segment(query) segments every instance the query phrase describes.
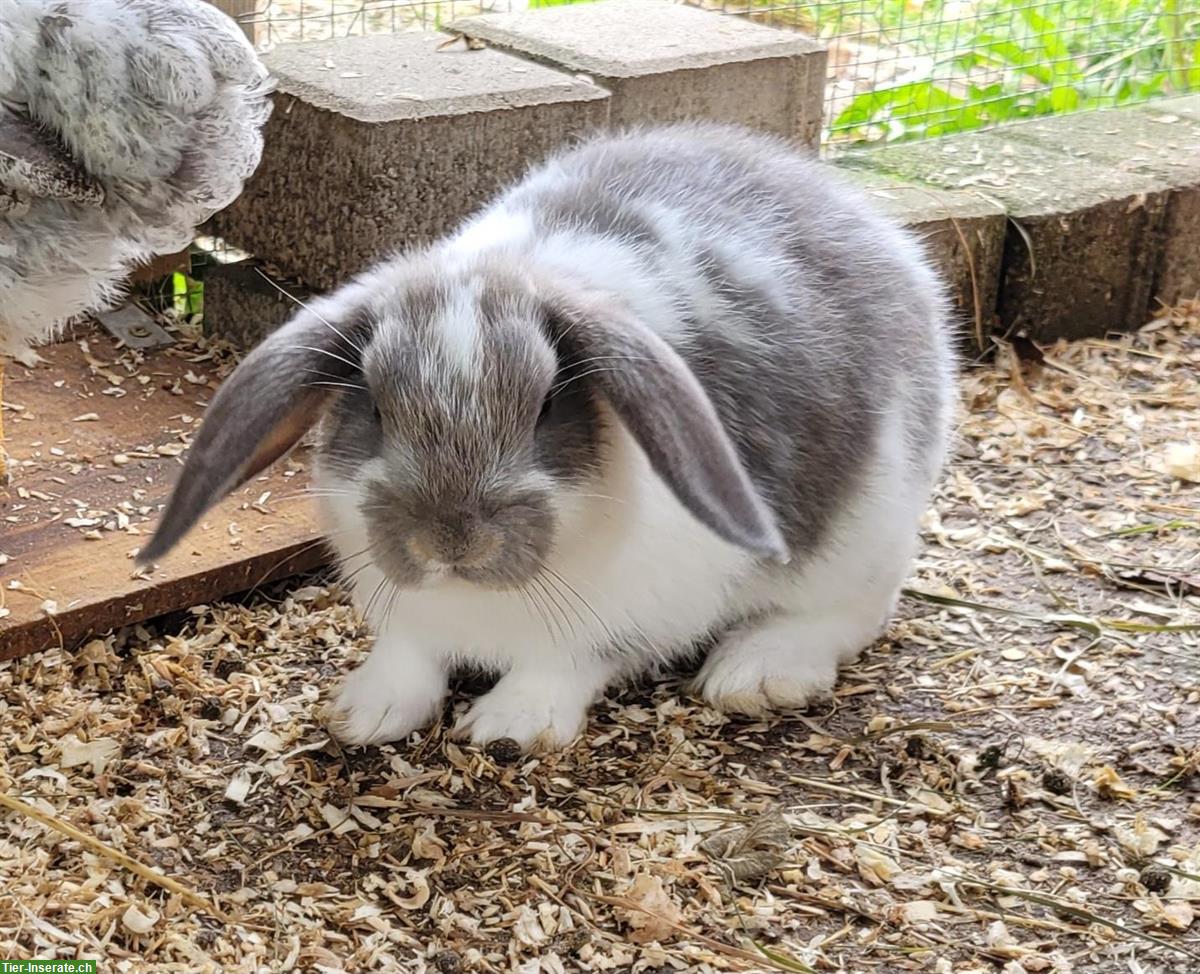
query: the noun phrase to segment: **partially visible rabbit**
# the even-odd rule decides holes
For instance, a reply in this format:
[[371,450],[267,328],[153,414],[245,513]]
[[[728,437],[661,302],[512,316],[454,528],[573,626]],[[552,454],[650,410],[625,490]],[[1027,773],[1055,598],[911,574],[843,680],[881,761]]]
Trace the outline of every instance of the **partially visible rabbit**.
[[330,711],[332,729],[348,744],[396,741],[430,720],[443,704],[449,668],[465,662],[504,673],[459,721],[457,730],[479,742],[510,736],[525,746],[563,746],[581,732],[589,707],[610,684],[717,637],[695,687],[716,708],[753,714],[805,705],[833,688],[837,667],[877,638],[891,613],[917,544],[918,522],[944,458],[953,398],[953,357],[941,289],[916,243],[822,166],[774,140],[730,128],[694,124],[598,138],[540,165],[448,240],[384,263],[302,312],[255,350],[217,393],[145,560],[160,557],[228,490],[265,468],[324,416],[317,477],[325,524],[377,640],[366,662],[347,677]]

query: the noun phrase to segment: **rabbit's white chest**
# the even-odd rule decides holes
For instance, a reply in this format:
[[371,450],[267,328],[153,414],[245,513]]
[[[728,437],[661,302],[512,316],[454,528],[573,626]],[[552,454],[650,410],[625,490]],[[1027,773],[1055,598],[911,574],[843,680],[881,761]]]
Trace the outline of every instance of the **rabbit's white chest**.
[[[377,634],[385,629],[434,654],[502,669],[520,659],[583,657],[616,649],[628,655],[632,668],[672,656],[745,607],[738,592],[755,569],[752,557],[713,534],[681,506],[627,435],[619,435],[603,478],[560,501],[560,534],[542,575],[522,590],[494,591],[449,578],[392,596],[375,592],[388,584],[374,568],[364,568],[353,578],[356,601],[366,608]],[[344,559],[367,547],[366,526],[352,499],[341,494],[323,498],[331,540]],[[350,560],[348,574],[359,567]]]

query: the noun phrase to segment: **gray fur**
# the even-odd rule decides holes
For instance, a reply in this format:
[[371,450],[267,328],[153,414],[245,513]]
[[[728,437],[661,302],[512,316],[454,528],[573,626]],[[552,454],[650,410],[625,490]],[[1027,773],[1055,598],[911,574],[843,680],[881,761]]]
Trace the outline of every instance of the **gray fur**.
[[693,270],[686,278],[659,273],[657,283],[677,304],[683,337],[675,346],[707,392],[755,484],[774,511],[790,548],[798,554],[818,547],[832,519],[853,492],[883,410],[911,385],[912,409],[905,409],[920,464],[940,464],[942,442],[929,434],[945,404],[945,303],[940,286],[914,253],[916,246],[825,166],[778,141],[725,128],[698,125],[675,127],[593,142],[556,160],[571,180],[569,188],[544,189],[533,179],[507,193],[507,206],[530,213],[543,233],[600,233],[617,246],[637,249],[653,271],[683,265]]
[[328,298],[313,303],[255,349],[219,389],[188,452],[187,461],[153,538],[138,551],[138,563],[146,564],[167,554],[215,502],[290,451],[312,426],[335,393],[357,384],[361,365],[359,357],[369,324],[353,306]]
[[271,110],[266,70],[237,24],[206,0],[0,0],[0,355],[21,355],[28,346],[52,337],[60,325],[81,312],[104,309],[116,300],[130,271],[145,259],[186,249],[200,224],[235,198],[260,160],[262,127]]
[[[800,558],[817,549],[859,485],[884,412],[899,409],[912,445],[912,462],[931,472],[940,463],[950,361],[941,292],[914,243],[816,162],[771,139],[716,126],[679,126],[595,140],[553,159],[502,196],[492,207],[533,224],[534,234],[464,260],[452,241],[382,264],[321,305],[327,324],[303,314],[253,354],[217,396],[188,459],[183,481],[145,558],[162,554],[229,486],[263,466],[331,403],[322,444],[323,462],[346,477],[379,458],[387,476],[373,478],[362,510],[372,525],[372,557],[397,584],[417,583],[428,560],[452,564],[460,578],[504,588],[531,578],[554,541],[553,492],[581,485],[602,468],[613,421],[622,422],[684,505],[718,534],[759,554]],[[465,307],[474,324],[471,368],[448,358],[438,322]],[[618,281],[605,281],[605,270],[637,268]]]

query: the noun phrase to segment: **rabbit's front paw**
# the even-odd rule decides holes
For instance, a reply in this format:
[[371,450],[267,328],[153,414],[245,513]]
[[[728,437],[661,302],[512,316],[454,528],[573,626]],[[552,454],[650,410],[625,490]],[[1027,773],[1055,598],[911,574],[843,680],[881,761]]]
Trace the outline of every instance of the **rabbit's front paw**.
[[834,631],[840,627],[827,622],[816,624],[790,616],[779,616],[733,629],[714,647],[693,684],[693,690],[714,708],[722,711],[758,716],[777,710],[802,709],[830,695],[836,682],[839,659],[847,658],[848,639],[856,652],[870,640],[866,633]]
[[578,736],[586,723],[587,703],[569,698],[556,699],[557,689],[533,679],[508,682],[506,676],[489,692],[477,700],[456,724],[454,734],[481,745],[504,738],[515,740],[524,750],[554,750],[563,748]]
[[586,724],[588,709],[603,692],[614,672],[609,663],[591,658],[565,662],[561,665],[527,666],[516,668],[501,678],[491,691],[479,698],[455,725],[454,734],[479,745],[505,738],[513,739],[525,750],[556,750],[565,747],[581,734]]
[[347,745],[372,745],[401,740],[430,721],[440,707],[446,691],[446,678],[443,671],[431,662],[403,658],[403,666],[399,661],[377,660],[378,648],[361,666],[346,677],[324,715],[328,729],[338,740]]

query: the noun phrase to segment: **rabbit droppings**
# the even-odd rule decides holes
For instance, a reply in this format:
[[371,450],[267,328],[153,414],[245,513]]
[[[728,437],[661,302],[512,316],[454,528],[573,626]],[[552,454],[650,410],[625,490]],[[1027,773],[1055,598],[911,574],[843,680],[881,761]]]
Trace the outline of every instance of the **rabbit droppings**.
[[832,690],[839,663],[853,658],[883,631],[917,546],[919,521],[943,462],[952,412],[954,363],[943,291],[916,241],[823,166],[780,141],[728,127],[687,125],[596,138],[537,167],[446,240],[383,262],[302,311],[252,352],[215,395],[145,561],[163,555],[216,500],[282,455],[322,418],[315,482],[325,528],[376,639],[367,660],[347,677],[328,710],[329,726],[347,744],[401,740],[441,711],[451,668],[468,663],[503,675],[460,719],[455,729],[478,743],[509,737],[524,746],[563,747],[582,731],[589,708],[608,686],[716,640],[693,686],[715,708],[750,714],[803,706]]

